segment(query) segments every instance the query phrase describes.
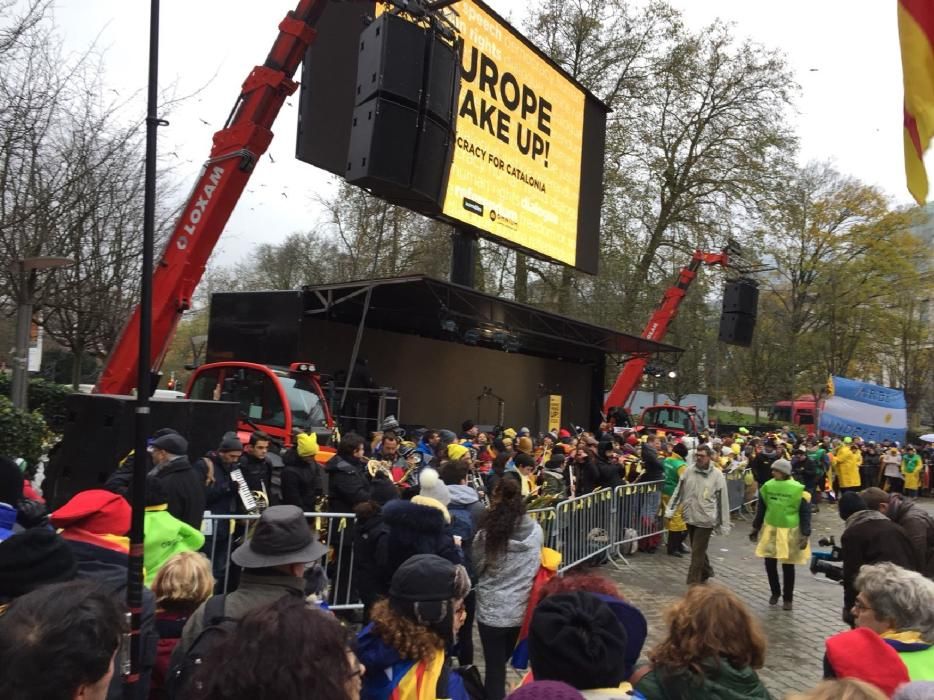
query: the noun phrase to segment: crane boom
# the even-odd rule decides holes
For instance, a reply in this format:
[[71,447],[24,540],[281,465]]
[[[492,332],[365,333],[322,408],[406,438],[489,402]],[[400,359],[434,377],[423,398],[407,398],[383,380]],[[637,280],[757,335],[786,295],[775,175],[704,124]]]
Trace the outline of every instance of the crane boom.
[[[182,313],[190,308],[192,295],[203,274],[208,260],[260,157],[266,152],[273,138],[272,126],[285,100],[298,86],[293,77],[316,33],[314,28],[330,0],[299,0],[296,9],[288,13],[279,26],[279,32],[263,65],[254,67],[247,78],[225,126],[214,135],[211,153],[184,207],[153,274],[152,336],[151,369],[159,369]],[[123,330],[106,363],[95,389],[98,393],[130,394],[137,375],[140,309],[137,305]]]
[[[659,342],[663,339],[671,323],[676,317],[679,307],[696,275],[701,265],[714,265],[727,266],[729,262],[729,252],[725,250],[719,253],[695,251],[688,265],[680,270],[677,282],[666,290],[659,305],[650,318],[642,333],[642,337],[648,340]],[[604,402],[604,412],[609,413],[610,409],[622,407],[627,403],[640,382],[649,359],[648,354],[636,354],[626,362]]]

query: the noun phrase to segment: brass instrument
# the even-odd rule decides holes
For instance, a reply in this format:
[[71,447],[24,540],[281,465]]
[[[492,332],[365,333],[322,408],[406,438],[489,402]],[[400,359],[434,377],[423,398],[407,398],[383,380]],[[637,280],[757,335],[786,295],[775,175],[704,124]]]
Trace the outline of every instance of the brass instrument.
[[371,459],[367,463],[367,470],[371,479],[376,478],[378,474],[382,474],[393,484],[399,486],[405,484],[415,472],[417,465],[417,459],[406,459],[408,467],[398,480],[394,479],[392,472],[392,463],[386,460]]

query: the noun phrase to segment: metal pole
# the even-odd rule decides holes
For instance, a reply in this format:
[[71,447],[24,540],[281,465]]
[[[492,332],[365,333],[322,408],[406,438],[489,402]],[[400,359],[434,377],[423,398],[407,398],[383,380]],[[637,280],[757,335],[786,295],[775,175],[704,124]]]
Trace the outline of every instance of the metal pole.
[[11,400],[14,407],[23,410],[28,410],[28,369],[29,339],[32,322],[35,270],[27,272],[23,260],[17,263],[19,274],[19,297],[17,309],[17,318],[11,392]]
[[158,61],[160,0],[151,0],[148,90],[147,99],[145,177],[143,239],[137,391],[135,418],[134,469],[131,492],[132,517],[127,578],[127,605],[130,615],[130,661],[125,677],[124,698],[138,698],[142,650],[140,633],[142,612],[144,519],[147,440],[150,434],[150,370],[152,311],[152,279],[154,235],[154,218],[156,191],[157,133],[160,122],[157,114],[158,100]]

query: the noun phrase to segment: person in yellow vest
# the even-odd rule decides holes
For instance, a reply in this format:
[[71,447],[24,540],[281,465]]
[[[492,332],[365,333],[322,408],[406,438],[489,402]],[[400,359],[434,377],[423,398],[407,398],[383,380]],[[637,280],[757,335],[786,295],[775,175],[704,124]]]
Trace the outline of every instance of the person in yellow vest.
[[906,495],[913,498],[917,497],[920,489],[923,470],[922,458],[917,454],[914,447],[909,445],[906,452],[902,457],[900,468],[904,479],[904,487]]
[[[765,559],[765,566],[771,591],[769,605],[776,605],[781,597],[784,610],[792,610],[795,580],[795,565],[807,565],[811,556],[809,541],[811,529],[810,494],[805,490],[804,485],[791,478],[792,466],[788,460],[780,458],[774,461],[771,467],[772,478],[760,487],[757,512],[749,539],[754,542],[758,539],[756,555]],[[782,582],[778,581],[778,561],[782,564]]]
[[838,486],[841,493],[849,491],[858,491],[861,483],[859,471],[860,459],[852,447],[852,438],[846,436],[835,452],[835,458],[833,464],[833,468],[838,480]]

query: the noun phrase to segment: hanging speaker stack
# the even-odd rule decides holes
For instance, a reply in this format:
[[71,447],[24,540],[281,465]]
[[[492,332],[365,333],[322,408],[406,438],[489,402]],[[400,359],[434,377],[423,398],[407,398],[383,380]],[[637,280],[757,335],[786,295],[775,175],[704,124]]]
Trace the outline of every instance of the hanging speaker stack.
[[757,316],[757,310],[759,290],[756,282],[746,277],[728,282],[724,290],[722,311],[720,320],[719,335],[719,340],[726,343],[741,346],[748,347],[752,342]]
[[360,37],[355,103],[345,179],[349,182],[369,189],[376,195],[431,215],[441,211],[453,149],[454,122],[460,82],[460,62],[456,46],[427,29],[392,14],[384,13],[365,28]]

